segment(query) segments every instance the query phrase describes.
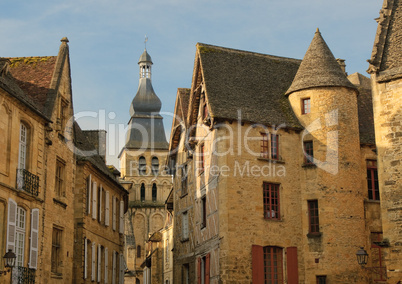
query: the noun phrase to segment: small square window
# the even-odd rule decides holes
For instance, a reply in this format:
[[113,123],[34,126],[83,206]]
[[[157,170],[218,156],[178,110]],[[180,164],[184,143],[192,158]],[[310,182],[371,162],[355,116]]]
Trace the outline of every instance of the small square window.
[[305,98],[303,99],[302,100],[302,114],[309,114],[311,109],[310,106],[310,98]]

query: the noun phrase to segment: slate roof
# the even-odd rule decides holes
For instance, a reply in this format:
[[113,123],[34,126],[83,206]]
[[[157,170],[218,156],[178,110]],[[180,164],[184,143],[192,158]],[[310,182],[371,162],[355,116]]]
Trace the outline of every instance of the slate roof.
[[[380,16],[377,20],[378,24],[377,32],[374,43],[371,59],[369,60],[370,66],[368,71],[369,73],[381,71],[384,71],[395,68],[402,68],[401,45],[402,47],[402,0],[384,0],[382,8],[380,12]],[[401,71],[397,72],[401,74]]]
[[354,85],[347,79],[345,74],[326,43],[318,29],[317,30],[313,39],[304,57],[290,88],[286,91],[286,96],[293,92],[315,87],[327,87],[338,86],[351,88],[355,89]]
[[109,169],[102,157],[97,153],[95,146],[90,143],[86,136],[84,130],[83,132],[77,122],[74,122],[73,129],[74,127],[74,142],[76,158],[77,161],[87,161],[89,162],[106,176],[122,190],[126,191],[122,185],[118,182],[113,174]]
[[48,56],[44,57],[27,57],[9,58],[11,63],[9,69],[11,74],[15,79],[16,84],[20,87],[23,92],[31,98],[42,112],[44,112],[44,110],[48,92],[49,93],[51,82],[55,68],[57,56]]
[[288,100],[284,95],[291,83],[299,67],[301,61],[296,59],[275,56],[233,49],[198,43],[197,46],[206,89],[207,98],[210,109],[210,115],[214,118],[233,120],[238,120],[238,111],[241,111],[242,121],[272,125],[286,124],[287,127],[302,128],[293,112]]
[[356,72],[348,76],[348,78],[357,88],[360,94],[357,96],[358,110],[359,124],[360,142],[364,144],[370,144],[374,145],[375,143],[374,119],[373,114],[373,108],[371,86],[371,80],[361,74]]

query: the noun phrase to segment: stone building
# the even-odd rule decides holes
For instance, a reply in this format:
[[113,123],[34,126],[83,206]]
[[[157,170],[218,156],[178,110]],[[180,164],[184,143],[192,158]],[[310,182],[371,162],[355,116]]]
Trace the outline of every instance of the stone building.
[[[318,29],[303,60],[273,56],[197,43],[195,62],[191,89],[179,89],[176,100],[175,115],[170,141],[170,160],[177,165],[174,180],[174,283],[367,283],[368,279],[385,282],[382,249],[377,245],[382,239],[378,185],[376,181],[376,161],[370,85],[367,78],[358,73],[347,76],[321,36]],[[374,274],[360,267],[355,254],[360,247],[369,248],[372,256],[370,266],[378,268]]]
[[[95,260],[96,268],[101,277],[99,281],[105,279],[107,267],[111,270],[108,275],[109,283],[122,283],[123,277],[122,262],[124,213],[127,207],[127,192],[109,171],[98,152],[87,153],[83,150],[93,149],[87,139],[91,134],[84,135],[76,123],[74,128],[68,39],[63,37],[58,56],[39,57],[0,58],[0,102],[1,106],[0,125],[1,146],[0,193],[0,256],[10,249],[17,255],[16,265],[12,271],[12,283],[85,283],[85,266],[92,273],[88,260],[92,260],[92,266],[95,259],[87,256],[90,252],[102,257]],[[120,218],[117,223],[120,233],[113,229],[105,228],[105,216],[98,222],[86,215],[88,197],[87,182],[88,176],[104,189],[104,195],[93,186],[93,199],[100,216],[109,206],[116,212],[116,217],[109,213],[111,221]],[[101,254],[97,253],[86,246],[83,240],[90,240],[100,248]],[[10,274],[0,278],[0,283],[10,283]],[[110,205],[103,202],[107,195],[109,191]]]
[[402,50],[401,46],[402,28],[402,2],[398,0],[384,0],[378,21],[378,27],[368,71],[371,75],[371,80],[373,91],[373,99],[376,141],[378,156],[378,178],[380,190],[382,224],[385,243],[385,261],[387,268],[388,283],[402,283],[402,218],[402,209],[401,205],[402,195],[402,182],[400,174],[402,167],[401,163],[402,157],[401,147],[402,95]]
[[165,201],[171,189],[172,178],[165,169],[168,149],[162,118],[160,114],[161,102],[153,90],[151,78],[152,59],[145,49],[139,60],[139,83],[138,90],[130,106],[130,113],[131,117],[128,128],[126,143],[119,156],[122,181],[123,186],[129,191],[129,207],[126,219],[126,256],[128,271],[125,278],[126,283],[143,283],[143,274],[149,267],[141,267],[148,255],[153,252],[146,250],[146,243],[150,236],[161,229],[164,225],[166,216]]

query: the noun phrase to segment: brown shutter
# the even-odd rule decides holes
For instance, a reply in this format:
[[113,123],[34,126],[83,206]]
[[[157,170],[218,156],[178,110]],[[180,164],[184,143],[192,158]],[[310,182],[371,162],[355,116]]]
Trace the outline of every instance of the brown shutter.
[[297,284],[299,283],[298,276],[298,266],[297,251],[297,247],[288,247],[287,250],[287,270],[288,284]]
[[205,260],[206,260],[205,267],[205,284],[209,284],[210,282],[210,254],[207,254]]
[[252,283],[255,284],[264,284],[264,264],[263,251],[263,247],[261,246],[256,245],[252,245]]
[[197,263],[198,261],[197,266],[197,278],[198,282],[196,283],[201,284],[201,258],[198,258]]

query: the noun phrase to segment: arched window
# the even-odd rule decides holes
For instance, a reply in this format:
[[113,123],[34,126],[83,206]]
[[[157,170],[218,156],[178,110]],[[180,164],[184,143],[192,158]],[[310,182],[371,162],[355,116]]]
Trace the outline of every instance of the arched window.
[[159,161],[157,157],[153,157],[152,160],[152,171],[153,175],[157,175],[159,171]]
[[139,159],[139,174],[141,175],[145,175],[146,173],[146,161],[145,157],[141,156]]
[[154,201],[154,203],[157,199],[157,188],[156,183],[153,183],[152,190],[152,201]]
[[145,201],[145,186],[143,182],[141,185],[140,193],[140,197],[141,201]]
[[137,245],[137,258],[141,258],[141,245]]

